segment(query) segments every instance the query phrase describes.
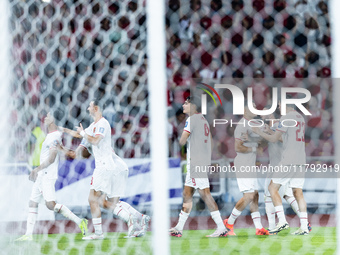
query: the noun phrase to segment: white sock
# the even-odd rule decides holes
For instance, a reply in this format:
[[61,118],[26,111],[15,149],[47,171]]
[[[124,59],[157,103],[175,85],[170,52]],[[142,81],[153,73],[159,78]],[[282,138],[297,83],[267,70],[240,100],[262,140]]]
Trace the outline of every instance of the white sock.
[[231,214],[229,218],[228,219],[228,224],[232,225],[236,222],[235,221],[242,212],[243,211],[238,211],[234,206],[234,209],[233,209]]
[[187,213],[181,210],[181,213],[179,215],[179,219],[178,223],[175,227],[177,230],[182,231],[184,227],[185,223],[189,216],[189,213]]
[[274,229],[276,225],[275,222],[275,208],[273,204],[270,196],[265,196],[265,208],[268,220],[269,228],[270,229]]
[[279,223],[285,223],[286,221],[286,220],[285,216],[284,211],[282,204],[281,206],[277,206],[276,205],[275,210],[277,217],[278,215]]
[[129,211],[124,208],[120,203],[117,203],[117,204],[113,212],[113,214],[120,218],[122,220],[126,223],[128,223],[130,216],[130,215]]
[[308,219],[307,212],[300,212],[300,228],[305,231],[308,231],[308,226],[307,228],[308,223]]
[[78,225],[80,224],[82,220],[73,213],[64,205],[60,204],[56,204],[54,208],[54,212],[62,214],[65,217],[71,220],[77,224]]
[[211,212],[211,216],[215,223],[216,223],[218,231],[219,230],[224,230],[225,228],[224,223],[223,225],[223,221],[220,214],[219,210]]
[[263,227],[261,221],[261,216],[259,212],[255,212],[251,213],[251,216],[252,218],[256,229],[262,229]]
[[130,205],[127,203],[123,201],[120,201],[119,204],[128,211],[129,211],[129,213],[136,217],[138,221],[141,221],[143,216],[142,214]]
[[95,231],[96,236],[97,235],[101,235],[103,234],[102,227],[102,219],[100,218],[93,218],[92,221]]
[[289,203],[294,212],[296,213],[298,217],[300,217],[300,213],[297,201],[296,200],[294,197],[288,197],[290,198],[286,199],[287,203]]
[[33,231],[36,221],[38,213],[38,208],[30,207],[29,206],[29,211],[27,219],[27,227],[25,235],[32,235]]

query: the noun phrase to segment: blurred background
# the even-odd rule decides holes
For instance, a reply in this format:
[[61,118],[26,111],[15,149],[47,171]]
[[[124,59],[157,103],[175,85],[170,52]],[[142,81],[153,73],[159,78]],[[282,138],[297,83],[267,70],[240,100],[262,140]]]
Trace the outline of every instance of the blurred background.
[[[9,164],[1,170],[10,180],[7,185],[18,183],[19,192],[5,197],[6,202],[17,201],[16,210],[5,212],[4,221],[11,223],[8,232],[21,233],[26,216],[28,199],[33,183],[28,181],[27,173],[38,164],[39,148],[46,134],[43,119],[50,110],[56,111],[58,125],[73,129],[81,122],[86,128],[91,122],[86,110],[92,98],[99,98],[107,104],[103,115],[111,123],[112,145],[116,153],[125,159],[130,168],[129,189],[124,199],[143,212],[151,213],[150,145],[146,42],[146,13],[144,0],[124,0],[120,1],[98,0],[10,0],[11,67],[13,71],[10,90],[11,102],[9,107],[11,132]],[[324,163],[332,166],[334,162],[332,83],[330,79],[331,41],[328,1],[322,0],[189,0],[166,0],[166,58],[168,113],[169,175],[169,189],[172,219],[176,221],[182,202],[181,196],[185,166],[185,150],[179,146],[178,141],[184,127],[186,117],[182,112],[182,105],[190,92],[190,85],[199,80],[222,81],[227,78],[233,84],[239,84],[244,93],[250,85],[255,93],[254,102],[260,109],[271,102],[271,84],[264,83],[262,79],[275,79],[279,81],[290,78],[308,81],[305,86],[313,95],[307,106],[312,115],[306,119],[306,150],[308,163]],[[79,215],[90,217],[87,199],[89,184],[94,165],[93,158],[86,160],[71,160],[66,158],[60,163],[59,176],[56,185],[57,197]],[[320,180],[306,180],[305,193],[312,225],[333,226],[336,201],[336,179],[324,179],[320,188]],[[236,201],[241,197],[235,179],[212,179],[212,194],[217,201],[223,217],[229,215]],[[211,131],[219,139],[215,149],[220,153],[212,156],[215,163],[232,163],[236,154],[234,148],[233,127],[227,126],[222,130]],[[195,197],[195,204],[191,221],[185,226],[190,229],[213,227],[209,212],[199,198]],[[221,93],[223,104],[216,109],[219,118],[233,118],[231,93]],[[67,148],[76,149],[81,141],[64,134],[63,142]],[[44,222],[55,218],[55,214],[41,207],[38,218]],[[245,221],[239,220],[239,226],[252,226],[248,211],[244,211]],[[260,191],[260,212],[264,216],[263,185]],[[265,150],[257,159],[265,164],[268,160]],[[107,224],[110,230],[119,230],[125,226]],[[285,204],[288,216],[295,213]],[[243,82],[250,77],[251,83]],[[37,232],[47,231],[44,227]]]

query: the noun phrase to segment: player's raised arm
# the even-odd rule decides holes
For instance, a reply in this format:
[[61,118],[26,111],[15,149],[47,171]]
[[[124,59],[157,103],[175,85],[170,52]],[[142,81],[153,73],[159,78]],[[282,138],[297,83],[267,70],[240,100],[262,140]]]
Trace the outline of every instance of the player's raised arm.
[[62,132],[66,133],[76,138],[82,138],[82,137],[77,131],[62,127],[58,127],[58,130]]
[[270,142],[273,142],[282,141],[282,133],[279,131],[277,131],[273,134],[272,135],[265,133],[257,127],[252,127],[252,131],[257,134],[264,138],[265,139]]

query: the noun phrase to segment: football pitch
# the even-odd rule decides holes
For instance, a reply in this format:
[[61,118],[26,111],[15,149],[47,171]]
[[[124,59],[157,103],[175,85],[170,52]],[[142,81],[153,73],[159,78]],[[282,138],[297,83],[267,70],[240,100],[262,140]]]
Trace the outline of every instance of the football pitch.
[[[290,234],[298,228],[293,228],[284,231],[275,236],[256,236],[254,228],[242,229],[235,229],[236,236],[216,238],[207,238],[206,235],[210,234],[215,230],[188,230],[183,232],[183,237],[179,238],[171,237],[171,254],[235,254],[319,254],[327,255],[336,253],[336,227],[314,227],[312,232],[307,236],[294,236]],[[88,255],[107,254],[152,254],[151,239],[151,232],[148,232],[146,236],[141,238],[123,238],[127,233],[106,233],[105,240],[85,241],[81,240],[81,234],[66,234],[34,235],[33,242],[23,242],[19,243],[14,241],[17,236],[12,236],[2,237],[0,243],[0,254],[11,254],[15,255],[28,254],[57,254],[80,255],[84,254]]]

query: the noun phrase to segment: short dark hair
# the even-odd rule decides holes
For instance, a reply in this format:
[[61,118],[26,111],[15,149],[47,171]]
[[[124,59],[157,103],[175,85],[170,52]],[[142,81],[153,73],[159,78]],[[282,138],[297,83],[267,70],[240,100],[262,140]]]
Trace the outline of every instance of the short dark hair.
[[94,106],[98,106],[101,110],[101,112],[104,111],[105,107],[105,104],[97,98],[96,98],[92,100],[94,105]]
[[200,112],[201,100],[199,97],[195,96],[190,96],[185,99],[191,104],[195,105],[198,112],[199,110]]

